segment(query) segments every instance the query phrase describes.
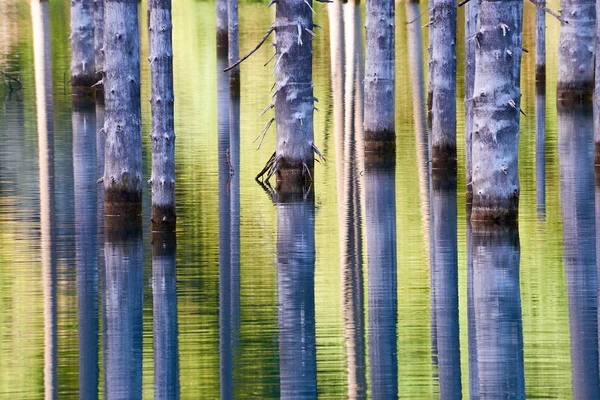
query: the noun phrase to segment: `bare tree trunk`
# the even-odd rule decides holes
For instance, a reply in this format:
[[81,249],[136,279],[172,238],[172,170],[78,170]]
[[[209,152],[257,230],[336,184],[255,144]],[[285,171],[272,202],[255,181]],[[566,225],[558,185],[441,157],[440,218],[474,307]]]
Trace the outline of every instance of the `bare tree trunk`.
[[364,122],[365,138],[365,152],[394,153],[395,149],[395,25],[395,5],[394,0],[371,0],[366,2],[366,61],[364,86],[365,96],[365,118]]
[[171,0],[149,0],[150,23],[149,28],[150,54],[150,66],[152,90],[151,104],[152,114],[152,175],[151,179],[152,195],[152,231],[174,231],[176,224],[175,195],[175,145],[174,116],[173,63]]
[[[227,0],[228,26],[228,51],[229,65],[233,65],[239,58],[239,38],[238,15],[238,0]],[[239,96],[240,86],[240,69],[239,65],[229,71],[230,81],[231,94]]]
[[217,55],[220,56],[227,56],[228,52],[228,0],[216,0],[216,33]]
[[277,60],[275,65],[276,75],[275,116],[277,135],[276,164],[278,181],[301,182],[312,179],[314,162],[313,154],[314,138],[313,120],[314,104],[312,73],[312,32],[313,28],[312,11],[312,0],[301,1],[295,0],[278,0],[276,4],[276,48]]
[[456,171],[450,170],[448,174],[434,172],[432,186],[432,226],[433,232],[432,236],[435,256],[431,263],[431,296],[432,308],[435,312],[435,323],[436,343],[440,397],[444,399],[462,399],[459,332],[458,275],[457,228],[457,210]]
[[72,113],[73,141],[73,165],[75,220],[75,249],[77,264],[77,281],[79,336],[79,389],[82,397],[97,398],[99,377],[98,358],[98,249],[97,237],[98,233],[96,183],[97,178],[96,167],[96,132],[94,103],[91,98],[74,98]]
[[467,204],[471,204],[473,199],[472,172],[472,143],[473,121],[473,102],[475,75],[475,35],[477,31],[478,9],[478,1],[470,1],[466,4],[465,15],[465,79],[464,83],[465,93],[465,124],[466,146],[465,158],[466,174],[466,200]]
[[152,276],[153,310],[154,358],[154,398],[159,399],[179,399],[180,395],[177,307],[176,272],[176,238],[174,232],[153,233],[152,240]]
[[525,387],[521,304],[519,280],[520,251],[518,230],[517,226],[486,226],[473,227],[473,269],[474,305],[477,342],[479,391],[477,394],[483,399],[497,398],[508,399],[525,399]]
[[[104,83],[105,95],[105,123],[104,130],[106,135],[104,184],[105,194],[105,215],[114,215],[123,214],[127,215],[141,214],[141,190],[142,184],[140,86],[138,7],[137,0],[105,0],[105,33],[104,37],[105,49]],[[173,99],[165,98],[164,104]],[[165,180],[165,185],[171,184]]]
[[394,399],[398,397],[397,321],[396,236],[395,157],[390,160],[367,162],[365,168],[365,208],[368,270],[367,276],[368,288],[368,332],[371,396],[375,399]]
[[107,399],[142,399],[142,393],[143,287],[143,253],[141,220],[137,217],[125,218],[105,217],[105,245],[104,249],[106,266],[105,271],[103,334],[104,394]]
[[[594,129],[594,165],[600,165],[600,58],[595,64],[595,77],[593,99]],[[596,55],[600,54],[600,26],[596,26],[595,37]],[[596,7],[596,14],[597,20],[600,20],[600,7]]]
[[476,59],[473,104],[472,172],[473,192],[472,221],[485,220],[516,221],[518,217],[519,182],[518,173],[518,151],[520,104],[520,73],[522,46],[522,18],[523,2],[518,0],[497,1],[483,0],[479,3],[478,32],[473,38],[476,42]]
[[43,373],[44,393],[46,399],[57,399],[57,305],[56,284],[57,276],[55,186],[54,157],[52,61],[50,39],[50,22],[49,3],[45,1],[31,0],[31,13],[33,33],[34,67],[35,79],[36,113],[38,137],[39,178],[40,200],[40,255],[42,266],[42,272],[44,307],[43,317],[44,325],[44,369]]
[[546,102],[545,85],[541,85],[536,88],[536,103],[535,107],[536,119],[535,121],[536,129],[536,195],[537,211],[540,218],[544,218],[546,210],[545,181],[546,176],[545,169],[546,171],[545,156],[546,127],[545,120],[546,114],[545,110]]
[[[103,69],[105,59],[103,46],[104,44],[104,0],[93,0],[94,7],[93,10],[94,32],[94,67],[96,71],[100,71]],[[102,79],[102,72],[97,72],[95,80],[99,80]],[[103,88],[100,84],[100,90]]]
[[594,86],[594,48],[596,13],[596,0],[561,0],[560,4],[562,21],[561,25],[558,55],[558,66],[557,99],[561,102],[591,102]]
[[431,113],[432,123],[431,135],[432,169],[456,169],[456,29],[457,13],[455,0],[435,0],[432,11],[430,31],[432,73],[432,89],[430,88],[432,95]]
[[314,196],[312,191],[305,201],[301,193],[284,193],[280,191],[276,200],[277,214],[277,244],[279,320],[280,399],[317,399],[317,381],[314,284],[315,259],[314,216]]
[[573,108],[559,105],[558,116],[560,171],[560,189],[563,226],[564,258],[565,262],[569,313],[573,399],[600,398],[600,382],[599,378],[597,294],[596,237],[594,195],[593,134],[592,107],[588,104],[582,106],[578,105]]
[[[434,87],[433,80],[434,73],[433,54],[433,49],[432,42],[431,39],[428,48],[428,87],[426,109],[426,114],[427,126],[430,130],[432,126],[432,116],[433,94]],[[428,37],[431,38],[433,37],[433,24],[431,23],[433,16],[433,11],[435,4],[435,0],[429,0],[428,3]]]
[[546,42],[545,37],[546,33],[545,18],[546,17],[545,12],[541,7],[545,7],[547,1],[543,0],[538,0],[539,7],[536,8],[536,49],[535,60],[536,82],[538,82],[542,85],[545,85],[546,77]]
[[95,82],[94,41],[93,10],[92,0],[71,0],[71,82],[73,89],[73,94],[84,94],[91,91],[91,87]]

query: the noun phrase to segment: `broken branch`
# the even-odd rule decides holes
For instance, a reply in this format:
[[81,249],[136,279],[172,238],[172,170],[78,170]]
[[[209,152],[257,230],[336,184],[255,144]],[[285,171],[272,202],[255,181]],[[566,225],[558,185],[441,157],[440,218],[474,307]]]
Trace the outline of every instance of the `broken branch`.
[[267,32],[261,40],[255,47],[254,49],[253,49],[243,57],[232,65],[224,69],[223,72],[226,72],[234,68],[244,61],[248,58],[261,47],[269,36],[275,29],[272,25]]
[[568,24],[568,21],[565,20],[559,15],[550,9],[546,7],[542,4],[534,0],[528,0],[532,3],[538,8],[544,11],[554,17],[562,23]]

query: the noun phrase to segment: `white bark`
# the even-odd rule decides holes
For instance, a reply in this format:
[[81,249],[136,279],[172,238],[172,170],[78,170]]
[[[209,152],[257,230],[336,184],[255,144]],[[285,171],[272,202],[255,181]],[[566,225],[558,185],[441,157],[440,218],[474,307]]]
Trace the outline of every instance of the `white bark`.
[[473,38],[476,42],[476,59],[473,104],[472,173],[473,197],[472,220],[516,221],[518,216],[519,181],[518,174],[518,151],[520,104],[520,73],[522,46],[522,18],[523,2],[518,0],[495,1],[483,0],[479,4],[477,33]]
[[[600,165],[600,59],[595,64],[595,75],[593,99],[594,129],[594,161],[595,165]],[[596,54],[600,54],[600,26],[596,26],[595,37]],[[596,14],[597,20],[600,20],[600,5],[596,9]]]
[[[275,108],[275,117],[277,136],[276,158],[278,171],[277,176],[278,181],[302,182],[306,180],[312,180],[314,160],[313,151],[314,131],[313,124],[314,102],[312,75],[312,42],[313,38],[310,32],[314,30],[312,15],[312,0],[301,1],[295,0],[279,0],[276,4],[276,20],[275,24],[276,38],[276,60],[275,69],[276,77]],[[305,173],[308,169],[310,176]]]
[[474,36],[477,30],[478,1],[473,0],[466,3],[465,16],[465,79],[464,83],[465,93],[465,124],[466,146],[465,158],[466,174],[466,200],[468,204],[472,203],[472,198],[473,194],[472,187],[472,142],[473,120],[473,101],[475,74],[475,43]]
[[166,230],[174,231],[176,222],[175,201],[175,145],[174,116],[173,61],[171,0],[149,0],[150,19],[149,30],[150,52],[150,66],[152,93],[151,99],[152,123],[151,137],[152,141],[152,174],[151,178],[152,198],[152,227],[153,231]]
[[90,88],[95,82],[94,40],[93,11],[92,0],[71,0],[71,69],[71,83],[74,88],[74,94],[82,89],[76,88]]
[[364,85],[365,99],[364,103],[365,107],[364,121],[365,139],[365,151],[385,152],[395,152],[395,15],[395,4],[393,0],[371,0],[366,3],[366,61]]
[[[104,78],[105,100],[105,170],[104,174],[105,206],[106,215],[125,214],[139,214],[141,210],[141,191],[142,183],[141,148],[140,74],[138,14],[138,5],[136,0],[105,0],[105,30],[104,41],[105,55]],[[170,99],[165,98],[165,104]]]
[[[93,0],[93,11],[94,33],[94,56],[95,70],[98,71],[102,70],[104,65],[104,51],[103,47],[104,35],[104,0]],[[96,79],[101,79],[102,73],[96,74]]]
[[226,56],[228,52],[228,0],[216,0],[216,33],[217,51],[217,55],[222,56]]
[[546,12],[541,8],[546,6],[546,0],[539,0],[540,7],[536,7],[536,48],[535,59],[536,81],[545,84],[546,72],[546,42],[545,38],[546,32],[546,23],[545,25]]
[[594,85],[594,46],[596,14],[596,0],[561,0],[561,16],[564,21],[561,25],[558,55],[558,67],[557,96],[559,101],[568,102],[591,101]]
[[431,72],[432,76],[430,92],[432,93],[431,117],[432,121],[431,138],[432,169],[456,169],[456,29],[457,13],[455,0],[435,0],[430,21],[431,65]]
[[[229,65],[232,65],[239,60],[239,38],[238,15],[238,0],[227,0],[228,30],[228,53]],[[230,79],[230,86],[233,94],[239,95],[240,85],[240,66],[238,65],[229,71]]]

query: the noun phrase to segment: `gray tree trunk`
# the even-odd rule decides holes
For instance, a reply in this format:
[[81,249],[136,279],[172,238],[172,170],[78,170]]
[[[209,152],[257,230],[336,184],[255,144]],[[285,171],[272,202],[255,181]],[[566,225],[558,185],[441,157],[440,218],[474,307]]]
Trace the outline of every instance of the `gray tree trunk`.
[[520,104],[520,73],[522,46],[522,26],[523,2],[518,0],[497,1],[483,0],[479,3],[478,18],[478,32],[473,38],[476,42],[476,59],[473,104],[472,172],[473,192],[472,221],[485,220],[516,221],[518,217],[519,181],[518,174],[518,151]]
[[43,296],[44,300],[43,314],[44,328],[44,369],[43,373],[44,393],[46,399],[57,399],[57,297],[56,293],[57,277],[56,230],[56,216],[54,156],[52,64],[49,3],[44,1],[31,1],[31,13],[33,32],[34,65],[38,145],[40,208],[40,255],[42,266]]
[[175,145],[174,116],[173,61],[171,0],[149,0],[149,10],[150,18],[149,31],[150,53],[150,67],[152,91],[151,99],[152,121],[151,137],[152,141],[152,176],[150,181],[152,190],[152,231],[174,231],[176,224],[175,195]]
[[90,91],[92,86],[95,82],[94,41],[93,8],[92,0],[71,0],[71,7],[71,82],[74,94],[85,93]]
[[395,2],[391,0],[371,0],[366,2],[366,60],[364,86],[365,98],[364,104],[365,110],[364,126],[365,136],[365,151],[381,153],[395,153],[395,137]]
[[309,32],[313,31],[312,8],[312,0],[301,1],[295,0],[278,0],[276,4],[276,71],[275,116],[277,136],[277,146],[276,153],[278,181],[299,182],[312,179],[314,162],[313,153],[314,131],[313,124],[314,102],[312,74],[312,36]]
[[216,0],[216,33],[217,55],[220,56],[227,56],[228,52],[228,0]]
[[432,169],[456,169],[456,38],[457,6],[455,0],[435,0],[432,11],[430,30],[432,77],[430,90],[432,94],[431,115],[432,121],[431,138]]
[[[434,74],[433,53],[433,48],[431,39],[428,48],[428,85],[426,109],[426,115],[427,125],[428,129],[431,129],[432,119],[433,89],[434,89],[433,78]],[[435,0],[429,0],[428,3],[428,37],[431,38],[433,37],[433,26],[432,22],[434,5],[435,5]]]
[[558,113],[558,140],[560,163],[560,183],[561,205],[563,220],[563,235],[569,314],[573,399],[600,398],[598,343],[597,289],[595,208],[594,201],[593,131],[592,108],[589,104],[572,108],[559,106]]
[[152,276],[153,310],[154,358],[154,399],[180,399],[179,371],[178,327],[177,316],[176,265],[176,238],[174,232],[161,232],[152,234]]
[[[545,38],[546,32],[545,18],[546,18],[545,12],[542,8],[538,7],[536,9],[536,45],[535,64],[536,82],[538,82],[542,85],[545,85],[546,77],[546,42]],[[543,0],[539,0],[539,6],[545,7],[547,1]]]
[[398,397],[397,321],[396,238],[395,157],[385,161],[366,162],[365,171],[365,209],[368,270],[367,274],[368,290],[368,334],[371,396],[375,399],[394,399]]
[[143,250],[141,221],[138,217],[126,218],[105,217],[105,244],[104,248],[106,264],[104,282],[103,333],[104,393],[106,398],[115,399],[142,399],[143,290]]
[[431,331],[436,333],[435,337],[440,397],[444,399],[462,399],[460,355],[458,285],[457,215],[456,170],[450,170],[448,174],[434,173],[432,185],[432,207],[433,251],[435,255],[431,261],[431,294],[432,310],[435,314],[435,327]]
[[[104,0],[93,0],[94,9],[93,10],[94,32],[94,58],[95,70],[98,71],[102,70],[104,65],[104,51],[103,47],[104,41]],[[102,72],[97,72],[95,80],[100,80],[102,77]]]
[[545,153],[546,130],[545,118],[546,116],[545,108],[546,104],[545,85],[536,87],[536,103],[535,107],[536,119],[535,121],[536,129],[536,199],[538,216],[542,219],[545,218],[546,201],[545,190],[546,166],[545,159],[546,151]]
[[[238,0],[227,0],[228,30],[228,51],[229,65],[232,65],[239,60],[239,38],[238,15]],[[229,71],[230,81],[230,87],[233,95],[239,95],[240,87],[240,66],[238,65]]]
[[473,227],[473,265],[474,309],[477,340],[478,370],[479,390],[477,394],[483,399],[499,398],[504,399],[525,399],[525,388],[523,342],[520,290],[519,279],[520,251],[518,229],[515,225],[501,227],[488,225],[488,227]]
[[560,0],[561,17],[565,20],[561,25],[558,58],[557,99],[562,102],[591,102],[594,86],[594,48],[596,13],[596,0]]
[[[593,99],[594,129],[594,165],[600,165],[600,60],[595,63],[595,77]],[[596,25],[595,37],[596,55],[600,54],[600,27]],[[597,20],[600,20],[600,7],[596,7],[596,14]]]
[[[105,55],[104,78],[105,100],[105,170],[104,174],[105,208],[106,215],[129,215],[140,214],[141,210],[142,169],[141,162],[141,131],[139,41],[138,16],[138,5],[136,0],[105,0],[105,31],[104,39]],[[162,104],[170,102],[167,97]]]
[[474,37],[477,31],[478,9],[478,1],[470,1],[466,4],[465,13],[465,79],[464,83],[465,93],[465,125],[466,147],[465,157],[466,181],[466,203],[471,205],[473,196],[472,175],[472,143],[473,121],[473,100],[475,76],[475,42]]
[[313,191],[305,201],[300,193],[287,193],[279,192],[276,200],[277,214],[277,245],[279,324],[280,399],[317,399],[317,381],[315,315],[314,282],[315,262],[315,239],[314,235],[315,211]]
[[77,278],[79,341],[79,388],[81,393],[96,399],[98,392],[99,371],[98,362],[98,270],[98,232],[96,182],[97,178],[96,163],[96,144],[95,105],[91,98],[74,98],[72,113],[73,143],[73,168],[74,190],[75,220],[75,249],[77,264]]

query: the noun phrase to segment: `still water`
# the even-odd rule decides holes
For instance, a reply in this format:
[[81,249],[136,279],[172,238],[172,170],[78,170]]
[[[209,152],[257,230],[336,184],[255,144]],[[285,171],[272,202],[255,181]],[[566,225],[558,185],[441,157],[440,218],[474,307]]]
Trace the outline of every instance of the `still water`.
[[[149,188],[144,192],[143,223],[124,226],[102,215],[101,173],[103,162],[103,104],[72,99],[65,75],[69,65],[69,1],[36,2],[4,0],[0,2],[0,68],[15,76],[19,73],[25,89],[17,93],[0,86],[0,383],[0,398],[153,398],[379,398],[599,398],[596,242],[596,197],[600,196],[600,185],[594,180],[591,110],[555,108],[558,23],[548,17],[548,80],[545,90],[534,83],[534,7],[525,4],[523,75],[520,156],[521,197],[519,230],[472,229],[467,222],[464,191],[462,40],[458,41],[459,180],[429,176],[424,105],[427,31],[417,19],[427,4],[397,3],[396,78],[397,160],[380,166],[366,163],[362,155],[362,86],[364,58],[364,4],[316,4],[316,22],[323,27],[314,41],[314,80],[319,112],[315,113],[315,141],[328,162],[315,165],[315,186],[300,198],[285,198],[265,190],[253,180],[276,146],[273,127],[257,152],[254,139],[272,115],[257,117],[270,100],[272,49],[265,46],[242,65],[241,98],[229,97],[227,76],[218,72],[227,64],[216,55],[214,3],[189,0],[173,1],[176,105],[177,235],[150,235]],[[261,3],[240,3],[241,51],[251,50],[271,24],[275,13]],[[149,104],[143,100],[144,176],[150,177]],[[142,99],[149,98],[149,66],[142,62]],[[147,30],[141,29],[142,61],[148,57]],[[140,11],[140,27],[147,26],[146,13]],[[463,14],[459,14],[459,37],[463,37]]]

